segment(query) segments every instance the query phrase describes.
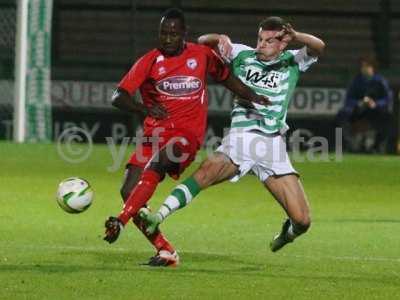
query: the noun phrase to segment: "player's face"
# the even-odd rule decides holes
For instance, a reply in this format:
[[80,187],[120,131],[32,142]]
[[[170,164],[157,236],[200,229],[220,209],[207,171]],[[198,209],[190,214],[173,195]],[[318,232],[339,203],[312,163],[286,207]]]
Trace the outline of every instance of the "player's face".
[[374,74],[374,67],[366,62],[362,62],[360,68],[361,73],[366,77],[372,77]]
[[180,54],[183,48],[185,32],[184,28],[179,19],[165,19],[163,18],[160,23],[159,36],[159,41],[160,45],[159,45],[161,52],[168,56],[174,56]]
[[286,47],[288,43],[282,42],[280,38],[275,38],[275,36],[279,31],[262,30],[260,27],[258,34],[258,37],[256,50],[258,59],[265,60],[270,60],[276,58]]

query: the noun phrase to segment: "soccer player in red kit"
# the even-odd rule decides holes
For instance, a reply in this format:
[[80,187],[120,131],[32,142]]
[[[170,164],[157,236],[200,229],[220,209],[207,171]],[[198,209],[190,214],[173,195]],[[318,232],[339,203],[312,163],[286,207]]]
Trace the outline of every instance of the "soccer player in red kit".
[[[179,262],[179,258],[173,247],[158,230],[153,235],[146,235],[145,227],[137,213],[150,199],[158,184],[167,174],[176,179],[193,160],[204,139],[207,120],[207,109],[208,105],[206,75],[210,74],[213,78],[242,98],[244,105],[251,105],[251,101],[266,105],[270,103],[267,99],[256,94],[230,73],[228,68],[214,51],[206,46],[185,42],[186,27],[183,12],[177,9],[169,9],[162,15],[159,31],[159,47],[150,51],[139,59],[121,81],[113,96],[113,105],[124,111],[144,114],[144,140],[131,157],[127,166],[125,180],[120,192],[125,204],[118,217],[111,217],[105,222],[106,231],[105,240],[111,243],[116,241],[121,231],[131,218],[157,250],[157,254],[149,260],[149,266],[176,266]],[[132,102],[132,96],[139,88],[144,104]]]

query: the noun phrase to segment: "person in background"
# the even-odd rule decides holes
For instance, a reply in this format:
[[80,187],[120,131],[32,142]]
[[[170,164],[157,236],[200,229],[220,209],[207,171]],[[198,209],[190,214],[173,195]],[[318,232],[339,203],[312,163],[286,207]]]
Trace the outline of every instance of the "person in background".
[[[387,80],[381,75],[376,72],[377,68],[377,63],[372,57],[367,56],[360,58],[360,72],[352,81],[347,91],[344,107],[338,112],[337,121],[338,126],[343,128],[343,133],[345,150],[352,151],[383,152],[390,132],[391,116],[390,110],[392,101],[392,92],[389,87]],[[363,134],[371,128],[375,133],[375,137],[372,145],[368,147],[363,139]]]

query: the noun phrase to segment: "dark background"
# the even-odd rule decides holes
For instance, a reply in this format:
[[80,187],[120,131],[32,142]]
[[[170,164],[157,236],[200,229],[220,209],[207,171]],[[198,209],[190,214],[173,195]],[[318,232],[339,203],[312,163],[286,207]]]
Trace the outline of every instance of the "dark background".
[[[394,91],[400,84],[400,1],[392,0],[328,1],[324,0],[294,1],[283,0],[277,1],[258,0],[248,1],[191,1],[157,0],[153,1],[113,0],[55,0],[53,9],[52,40],[52,80],[118,82],[136,59],[150,49],[157,46],[158,25],[161,12],[172,6],[181,7],[185,12],[189,29],[188,40],[193,40],[202,33],[216,32],[229,34],[233,41],[255,46],[258,22],[267,16],[278,15],[290,21],[296,30],[312,33],[322,38],[327,44],[327,52],[313,68],[302,76],[298,86],[309,87],[324,87],[346,88],[352,77],[357,71],[357,63],[360,56],[367,54],[375,55],[378,59],[381,72],[387,77]],[[54,109],[54,122],[75,122],[101,120],[105,124],[94,139],[100,143],[110,130],[110,124],[119,121],[131,127],[138,123],[138,119],[121,114],[112,109],[95,110],[69,109],[59,107]],[[303,127],[328,137],[333,133],[333,117],[319,117],[299,118],[288,115],[288,123],[294,127]],[[0,40],[0,79],[13,79],[13,43]],[[210,115],[210,125],[220,134],[219,127],[229,126],[229,114]],[[2,0],[0,4],[0,13],[15,14],[15,1]],[[12,115],[12,108],[0,107],[0,114],[2,121],[10,119]],[[13,27],[1,31],[9,31],[10,41],[14,38]],[[5,137],[5,126],[0,124],[0,137]],[[128,133],[134,135],[134,127]]]

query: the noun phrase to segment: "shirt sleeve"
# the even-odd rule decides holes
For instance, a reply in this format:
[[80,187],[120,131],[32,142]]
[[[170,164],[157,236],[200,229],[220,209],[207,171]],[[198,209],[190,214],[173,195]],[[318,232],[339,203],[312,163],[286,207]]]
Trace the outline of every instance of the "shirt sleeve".
[[221,57],[217,55],[215,51],[208,47],[205,47],[208,49],[206,50],[207,56],[207,71],[214,79],[214,80],[219,82],[227,79],[230,73],[230,71],[228,67],[224,62]]
[[289,52],[293,54],[295,61],[299,66],[299,70],[303,72],[304,72],[314,63],[318,61],[318,57],[315,57],[308,55],[306,46],[303,47],[303,48],[296,50],[289,50]]
[[393,94],[386,79],[380,76],[379,79],[379,81],[382,85],[383,92],[383,96],[377,99],[375,99],[377,106],[381,108],[388,107],[391,105]]
[[228,58],[229,60],[230,61],[231,61],[236,58],[239,54],[240,52],[248,50],[254,50],[254,49],[248,46],[243,44],[239,44],[233,43],[232,46],[232,50]]
[[131,68],[128,72],[118,84],[118,88],[121,88],[125,90],[132,96],[135,92],[142,84],[146,80],[151,67],[152,61],[152,55],[146,55],[137,60],[136,62]]
[[357,91],[359,88],[360,83],[358,79],[358,77],[356,77],[351,83],[346,93],[345,105],[344,105],[343,109],[346,113],[351,114],[356,106],[360,98]]

